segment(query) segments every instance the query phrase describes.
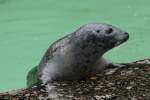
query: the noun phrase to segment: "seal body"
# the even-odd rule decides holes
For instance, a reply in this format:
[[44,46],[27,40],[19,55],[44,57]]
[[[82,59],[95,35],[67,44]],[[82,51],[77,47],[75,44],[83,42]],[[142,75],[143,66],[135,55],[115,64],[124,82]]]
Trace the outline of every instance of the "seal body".
[[113,48],[119,45],[124,42],[129,38],[129,34],[126,32],[114,26],[106,24],[92,23],[94,24],[87,24],[80,27],[79,29],[57,41],[50,46],[43,57],[39,65],[34,68],[30,71],[29,72],[27,78],[27,86],[30,87],[36,84],[40,83],[45,84],[49,82],[51,82],[55,80],[77,80],[85,78],[93,74],[99,73],[103,71],[105,67],[110,63],[102,57],[104,53]]

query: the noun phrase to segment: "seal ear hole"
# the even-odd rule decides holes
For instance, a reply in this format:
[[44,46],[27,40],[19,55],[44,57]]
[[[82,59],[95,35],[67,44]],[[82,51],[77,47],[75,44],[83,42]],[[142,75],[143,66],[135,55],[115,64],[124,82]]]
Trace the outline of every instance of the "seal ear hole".
[[111,34],[113,31],[112,27],[111,29],[110,27],[107,31],[106,29],[106,34]]
[[101,32],[99,31],[101,30],[96,30],[97,33]]

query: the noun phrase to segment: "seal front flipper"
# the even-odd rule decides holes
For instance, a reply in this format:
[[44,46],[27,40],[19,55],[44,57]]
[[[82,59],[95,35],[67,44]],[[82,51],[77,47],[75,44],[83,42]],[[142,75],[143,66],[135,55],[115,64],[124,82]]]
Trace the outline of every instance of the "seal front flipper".
[[126,66],[126,64],[113,63],[109,63],[106,67],[106,69],[115,68],[121,68]]
[[107,68],[107,66],[111,63],[109,62],[104,58],[102,57],[100,58],[96,61],[96,62],[93,67],[92,72],[93,73],[97,74],[102,72],[103,70]]

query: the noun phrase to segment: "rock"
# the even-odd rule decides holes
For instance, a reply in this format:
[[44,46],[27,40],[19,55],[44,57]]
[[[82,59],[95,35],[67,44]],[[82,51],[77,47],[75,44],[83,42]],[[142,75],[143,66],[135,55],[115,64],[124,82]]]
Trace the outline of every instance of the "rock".
[[[148,70],[149,70],[150,66],[150,60],[148,59],[144,59],[146,60],[142,60],[131,63],[126,63],[124,67],[122,67],[114,72],[106,75],[105,73],[94,76],[97,78],[92,79],[88,79],[79,81],[73,80],[75,81],[55,82],[51,83],[56,87],[57,94],[57,97],[52,99],[55,100],[150,100],[150,74]],[[10,92],[0,93],[0,100],[51,100],[51,98],[46,90],[48,90],[44,87],[40,87],[36,86],[38,87],[32,88],[15,90]]]

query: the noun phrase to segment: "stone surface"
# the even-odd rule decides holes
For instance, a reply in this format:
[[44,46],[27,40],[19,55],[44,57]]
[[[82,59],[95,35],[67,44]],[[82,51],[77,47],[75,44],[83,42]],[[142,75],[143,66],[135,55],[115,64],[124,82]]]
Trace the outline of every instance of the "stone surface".
[[[124,64],[126,66],[117,69],[116,71],[110,74],[105,74],[109,71],[111,71],[111,69],[107,70],[106,69],[104,73],[98,75],[93,78],[89,78],[85,80],[77,81],[76,80],[69,82],[71,81],[59,82],[53,82],[52,84],[55,86],[57,94],[56,95],[58,96],[52,99],[55,100],[150,100],[150,59],[144,59],[146,60],[141,60],[136,62]],[[34,87],[36,88],[26,89],[21,89],[13,91],[2,93],[0,93],[0,100],[38,100],[36,99],[43,100],[50,100],[53,98],[49,96],[47,95],[49,95],[46,88],[44,87]]]

